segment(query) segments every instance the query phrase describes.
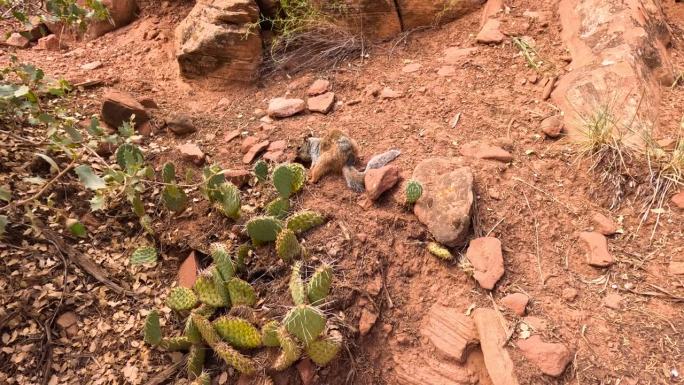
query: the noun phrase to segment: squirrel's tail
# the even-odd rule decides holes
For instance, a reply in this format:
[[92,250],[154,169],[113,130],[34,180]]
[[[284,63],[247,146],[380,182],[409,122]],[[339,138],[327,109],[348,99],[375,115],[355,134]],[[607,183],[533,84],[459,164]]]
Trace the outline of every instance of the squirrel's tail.
[[374,156],[368,161],[365,171],[367,171],[371,169],[375,169],[380,168],[386,165],[398,157],[401,153],[401,151],[397,149],[392,149],[388,151]]
[[352,190],[358,193],[365,191],[365,181],[364,183],[365,176],[365,172],[361,172],[357,170],[352,166],[345,166],[342,170],[344,178],[348,187]]

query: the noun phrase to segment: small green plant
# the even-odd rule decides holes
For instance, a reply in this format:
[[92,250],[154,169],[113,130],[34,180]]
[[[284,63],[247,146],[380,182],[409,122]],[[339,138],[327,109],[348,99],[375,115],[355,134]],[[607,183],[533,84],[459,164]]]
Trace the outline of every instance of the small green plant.
[[156,263],[157,259],[157,250],[152,246],[142,246],[133,251],[131,255],[130,260],[131,265],[135,265],[148,264]]
[[423,191],[422,185],[417,180],[411,180],[407,183],[405,192],[406,200],[407,204],[415,204],[422,195]]
[[255,163],[253,171],[259,182],[265,182],[268,178],[268,165],[262,158]]
[[187,194],[176,184],[175,167],[172,163],[166,163],[162,169],[162,179],[165,184],[162,193],[162,199],[166,207],[173,212],[183,212],[187,206],[187,200],[188,202]]
[[450,261],[454,258],[450,251],[439,244],[435,242],[430,242],[427,246],[428,251],[433,255],[445,261]]

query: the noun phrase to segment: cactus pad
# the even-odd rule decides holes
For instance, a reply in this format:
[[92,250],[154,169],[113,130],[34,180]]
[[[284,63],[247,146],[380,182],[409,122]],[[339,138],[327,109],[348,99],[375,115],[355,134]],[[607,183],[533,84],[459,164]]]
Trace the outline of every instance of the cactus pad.
[[435,256],[441,259],[446,261],[450,261],[453,260],[453,256],[448,249],[445,248],[439,244],[435,242],[430,242],[427,246],[428,251]]
[[212,346],[217,355],[223,359],[228,365],[233,367],[239,372],[246,375],[250,375],[256,372],[256,365],[251,359],[241,354],[225,342],[219,342]]
[[166,183],[170,184],[174,182],[176,177],[175,174],[175,167],[173,163],[169,162],[167,162],[162,168],[162,179],[164,183]]
[[194,344],[198,344],[202,342],[202,337],[192,320],[192,317],[188,317],[185,322],[184,327],[183,336],[187,338],[190,342]]
[[294,188],[296,176],[293,172],[287,165],[283,164],[276,167],[273,172],[272,177],[272,181],[274,186],[281,197],[287,199],[294,193]]
[[283,322],[288,332],[297,337],[305,346],[317,338],[322,333],[325,328],[326,323],[326,319],[323,313],[317,308],[307,305],[298,305],[289,311],[284,318]]
[[307,285],[307,295],[309,300],[312,305],[319,305],[323,303],[330,291],[333,275],[333,271],[331,265],[324,264],[317,269],[311,277]]
[[291,163],[286,165],[293,174],[294,178],[292,188],[293,192],[295,193],[301,190],[306,180],[306,170],[304,166],[298,163]]
[[157,252],[155,248],[151,246],[143,246],[136,249],[131,255],[130,260],[131,265],[138,265],[145,264],[156,263],[157,259]]
[[223,287],[220,288],[216,286],[215,280],[210,271],[205,271],[197,277],[197,279],[194,285],[194,289],[200,301],[205,304],[214,307],[224,307],[228,305],[227,298],[223,296],[220,291]]
[[262,345],[269,347],[280,347],[280,341],[278,335],[278,329],[281,327],[278,321],[273,320],[263,325],[261,333],[262,335]]
[[197,296],[191,289],[183,287],[176,287],[171,290],[168,296],[166,302],[168,306],[172,309],[176,311],[180,311],[189,310],[195,307],[197,303]]
[[232,346],[236,348],[256,348],[261,346],[261,334],[257,328],[247,321],[240,318],[228,316],[224,316],[217,319],[213,322],[214,327],[220,336]]
[[256,217],[247,222],[246,227],[253,244],[258,245],[275,241],[279,232],[283,228],[282,223],[273,217],[261,216],[263,217]]
[[245,269],[245,262],[247,259],[252,248],[249,244],[250,243],[244,243],[238,247],[236,254],[236,266],[237,270],[242,271],[246,270]]
[[201,304],[200,306],[193,310],[193,313],[198,314],[204,317],[208,318],[212,316],[216,310],[215,307],[210,306],[205,304]]
[[301,349],[294,339],[283,327],[278,329],[278,337],[282,351],[276,360],[273,366],[273,370],[280,371],[285,370],[301,357]]
[[236,277],[234,277],[226,284],[230,299],[233,306],[238,306],[242,305],[251,307],[255,304],[257,299],[255,291],[253,287],[247,282]]
[[156,310],[152,310],[147,316],[145,321],[144,330],[144,341],[154,346],[159,345],[162,339],[161,334],[161,329],[159,319],[159,315]]
[[211,323],[207,318],[202,316],[198,314],[192,314],[191,316],[193,324],[194,324],[202,338],[208,345],[213,347],[216,344],[221,341],[219,336],[215,330]]
[[208,372],[202,372],[200,376],[195,379],[191,384],[192,385],[211,385],[211,378]]
[[186,208],[188,199],[187,194],[178,186],[174,184],[164,186],[162,193],[162,199],[165,205],[170,211],[177,212],[182,212]]
[[301,277],[302,263],[301,261],[298,261],[293,265],[289,282],[289,288],[291,296],[295,305],[301,305],[306,303],[306,294],[304,285],[303,281]]
[[215,243],[211,245],[210,251],[212,259],[216,267],[220,273],[224,281],[230,280],[235,274],[235,267],[233,261],[232,261],[226,248],[223,244],[219,243]]
[[410,180],[406,186],[405,194],[407,203],[412,204],[416,203],[417,200],[422,196],[423,190],[422,186],[419,181],[414,180]]
[[287,263],[291,262],[301,254],[301,247],[299,242],[295,234],[292,230],[288,229],[283,229],[278,235],[276,241],[276,249],[277,255]]
[[228,217],[234,219],[238,219],[240,216],[241,205],[240,192],[238,188],[233,184],[229,182],[225,182],[218,187],[218,197],[217,202],[219,210]]
[[257,177],[260,182],[261,182],[265,181],[268,177],[268,167],[267,163],[263,160],[258,160],[254,165],[254,173]]
[[340,342],[328,337],[323,337],[311,342],[306,348],[306,353],[317,365],[322,367],[325,366],[337,356],[341,348],[341,344]]
[[160,342],[159,346],[164,349],[171,352],[176,351],[185,351],[189,350],[192,345],[188,338],[183,336],[177,337],[165,338]]
[[187,363],[187,367],[188,377],[191,379],[199,378],[203,371],[206,354],[205,348],[201,345],[192,345],[188,356]]
[[309,210],[304,210],[294,214],[290,216],[287,222],[287,228],[293,231],[297,234],[303,233],[311,229],[324,223],[325,221],[325,217],[319,213]]
[[265,208],[265,211],[267,215],[280,219],[286,218],[287,213],[290,208],[290,204],[289,200],[281,197],[282,198],[277,198],[269,203]]

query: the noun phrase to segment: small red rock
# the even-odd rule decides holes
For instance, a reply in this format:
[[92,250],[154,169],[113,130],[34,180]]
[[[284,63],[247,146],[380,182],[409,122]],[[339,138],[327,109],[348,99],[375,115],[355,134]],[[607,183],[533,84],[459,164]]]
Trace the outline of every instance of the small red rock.
[[581,232],[579,238],[584,242],[587,249],[587,263],[592,266],[599,267],[606,267],[613,264],[614,260],[608,249],[607,240],[605,236],[597,232]]
[[564,288],[562,292],[562,298],[567,301],[570,302],[574,301],[578,295],[578,291],[574,288]]
[[501,43],[505,37],[499,29],[500,27],[500,22],[495,19],[488,19],[476,37],[476,42],[484,44],[492,44]]
[[11,46],[19,48],[27,48],[30,42],[29,39],[28,39],[20,34],[15,32],[10,35],[5,42],[5,44]]
[[240,130],[234,130],[227,133],[224,138],[225,143],[229,143],[230,142],[236,138],[240,136]]
[[518,340],[516,344],[524,356],[545,374],[554,377],[560,376],[573,358],[573,354],[563,343],[552,343],[544,342],[539,335],[534,335],[524,340]]
[[466,361],[470,348],[478,344],[479,337],[474,323],[472,319],[456,309],[434,304],[424,319],[420,330],[422,335],[430,340],[440,354],[450,359],[454,359],[460,363],[464,363]]
[[273,98],[269,103],[268,110],[267,112],[269,117],[274,118],[284,118],[292,116],[304,111],[306,106],[305,102],[301,99],[279,98]]
[[68,312],[63,313],[57,318],[56,322],[59,327],[63,329],[66,329],[75,324],[78,322],[78,317],[75,312],[70,311],[66,311]]
[[595,213],[592,218],[592,220],[596,227],[596,231],[602,234],[607,236],[615,234],[618,230],[617,225],[610,219],[600,213]]
[[474,47],[464,48],[452,47],[444,50],[444,60],[445,64],[455,65],[462,63],[463,59],[477,52],[478,48]]
[[178,271],[178,285],[182,287],[192,288],[196,280],[198,267],[196,257],[193,249],[188,256],[181,264]]
[[522,293],[514,293],[506,296],[501,299],[502,305],[509,309],[519,316],[524,316],[526,309],[526,307],[529,301],[529,297]]
[[244,156],[242,161],[246,164],[250,164],[257,156],[257,155],[268,147],[269,143],[269,141],[263,141],[252,146],[249,150]]
[[560,136],[563,131],[564,125],[563,120],[559,117],[555,116],[551,116],[546,118],[541,122],[540,126],[541,130],[547,137],[552,138],[556,138]]
[[620,308],[620,304],[622,300],[622,298],[619,294],[613,293],[609,293],[604,299],[604,305],[609,308],[617,310],[621,309]]
[[307,106],[310,111],[315,112],[326,114],[332,109],[335,99],[335,94],[332,92],[328,92],[321,95],[309,97],[307,101]]
[[285,150],[287,147],[287,141],[285,140],[276,140],[278,141],[271,142],[267,149],[268,151],[272,151]]
[[331,83],[327,80],[323,79],[317,79],[309,88],[307,91],[307,95],[310,96],[314,96],[322,94],[328,91],[330,84]]
[[296,366],[296,368],[299,373],[300,378],[303,385],[308,385],[312,384],[315,374],[315,369],[313,365],[311,359],[305,358],[299,362]]
[[382,194],[382,193],[392,188],[400,180],[400,171],[396,166],[388,165],[377,169],[371,169],[366,172],[364,180],[367,194],[370,200],[377,200]]
[[134,114],[135,116],[135,124],[141,125],[150,119],[149,115],[144,106],[137,101],[133,96],[128,93],[113,89],[106,91],[103,97],[103,102],[101,112],[102,120],[113,128],[117,128],[121,126],[123,122],[129,121]]
[[149,109],[159,109],[158,105],[155,101],[155,100],[150,97],[143,97],[138,100],[140,104]]
[[673,276],[676,275],[684,275],[684,261],[678,262],[679,261],[674,261],[669,264],[668,270],[668,274]]
[[474,141],[463,145],[460,149],[461,155],[468,157],[473,157],[481,159],[498,161],[503,162],[511,162],[513,159],[512,155],[507,151],[499,147],[478,141]]
[[671,198],[671,202],[677,207],[680,209],[684,209],[684,191],[681,192],[675,195]]
[[58,51],[60,48],[60,40],[56,35],[52,34],[38,39],[37,44],[35,48],[37,50]]
[[412,73],[418,71],[422,66],[421,64],[417,63],[410,63],[403,67],[402,70],[403,73]]
[[385,87],[380,93],[380,98],[383,99],[390,99],[401,98],[403,95],[403,93],[399,91],[392,90],[391,88],[387,87]]
[[192,162],[197,165],[202,165],[205,160],[205,155],[202,151],[196,144],[192,143],[185,143],[177,147],[183,158],[187,160]]
[[249,136],[245,138],[244,138],[242,142],[241,147],[240,149],[243,154],[246,154],[259,140],[260,139],[254,136]]
[[504,266],[500,240],[493,237],[483,237],[471,240],[465,257],[471,262],[475,270],[474,277],[478,282],[480,286],[491,291],[504,273]]
[[225,170],[223,173],[226,180],[234,184],[239,188],[243,187],[248,182],[252,175],[250,171],[246,170]]
[[361,316],[359,322],[359,327],[360,335],[363,336],[367,335],[376,322],[378,317],[378,315],[372,312],[365,308],[362,311]]

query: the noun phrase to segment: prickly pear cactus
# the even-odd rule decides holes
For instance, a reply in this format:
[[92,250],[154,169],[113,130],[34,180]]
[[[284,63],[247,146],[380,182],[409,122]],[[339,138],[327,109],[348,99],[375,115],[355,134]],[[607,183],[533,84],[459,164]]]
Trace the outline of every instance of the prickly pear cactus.
[[289,200],[281,197],[272,201],[265,207],[265,211],[267,215],[280,219],[286,218],[289,208],[290,210],[290,204]]
[[283,323],[289,333],[297,337],[305,346],[317,338],[322,333],[325,328],[326,323],[326,319],[323,313],[317,308],[307,305],[298,305],[289,311],[284,318]]
[[206,354],[206,349],[202,345],[196,344],[191,346],[187,361],[187,367],[188,377],[191,379],[199,378],[203,371]]
[[278,235],[276,241],[276,249],[277,255],[287,263],[291,262],[301,254],[301,246],[295,234],[292,230],[288,229],[283,229]]
[[217,201],[218,207],[221,212],[228,217],[234,219],[238,219],[240,216],[241,206],[240,191],[235,185],[229,182],[225,182],[219,186],[219,195],[220,197]]
[[178,186],[174,184],[164,186],[162,193],[162,199],[165,205],[170,211],[177,212],[182,212],[187,206],[187,202],[188,198],[186,193]]
[[197,328],[193,322],[192,318],[191,316],[186,319],[184,326],[183,336],[187,338],[190,342],[194,344],[198,344],[202,342],[202,337]]
[[435,242],[430,242],[427,246],[428,251],[435,256],[441,259],[446,261],[450,261],[453,260],[453,255],[449,252],[450,251],[439,244]]
[[162,168],[162,179],[164,183],[166,183],[170,184],[175,182],[175,167],[173,163],[169,162],[166,162]]
[[147,316],[145,321],[144,330],[144,341],[151,345],[155,346],[159,345],[162,339],[161,330],[159,319],[159,315],[156,310],[152,310]]
[[166,302],[169,307],[174,310],[179,311],[189,310],[193,308],[197,305],[198,300],[196,295],[191,289],[183,287],[175,287],[170,292]]
[[130,260],[131,265],[136,265],[156,263],[157,259],[157,253],[156,249],[152,246],[143,246],[136,249],[131,255]]
[[191,316],[193,324],[194,324],[205,343],[210,346],[213,347],[221,341],[220,337],[209,320],[205,317],[195,313],[194,312]]
[[219,243],[215,243],[210,246],[210,251],[212,259],[216,267],[220,273],[224,281],[229,281],[235,274],[235,267],[233,262],[224,244]]
[[261,330],[262,338],[262,345],[269,347],[280,347],[280,341],[278,335],[278,330],[281,326],[278,321],[272,320],[262,326],[262,332]]
[[255,163],[254,168],[254,173],[257,177],[259,181],[259,182],[263,182],[267,180],[268,178],[268,167],[267,163],[263,160],[259,160]]
[[309,210],[304,210],[296,213],[289,217],[287,223],[287,228],[293,231],[297,234],[303,233],[311,229],[324,223],[325,221],[325,217],[319,213]]
[[325,366],[337,356],[341,348],[341,342],[330,337],[321,337],[310,343],[305,349],[306,354],[310,357],[313,362],[322,367]]
[[235,306],[246,306],[251,307],[256,303],[257,299],[256,293],[253,287],[247,282],[236,277],[227,282],[227,288],[229,295],[231,303]]
[[323,303],[330,291],[333,277],[333,270],[330,265],[324,264],[318,268],[310,278],[306,288],[309,301],[312,305],[319,305]]
[[278,329],[278,338],[281,349],[281,353],[274,362],[273,369],[277,371],[281,371],[286,369],[289,367],[301,357],[301,349],[293,337],[288,332],[285,328],[282,327]]
[[226,286],[226,282],[216,266],[217,265],[213,265],[209,267],[209,272],[211,273],[217,292],[221,297],[226,304],[225,306],[230,306],[230,297]]
[[211,385],[211,378],[208,372],[202,372],[200,376],[195,379],[191,384],[192,385]]
[[272,181],[274,186],[282,198],[287,199],[295,192],[294,187],[296,180],[296,176],[290,168],[287,165],[283,164],[276,167],[273,172],[272,177]]
[[218,165],[211,165],[203,169],[203,176],[204,180],[202,185],[200,188],[201,193],[207,197],[210,201],[215,202],[219,201],[221,197],[221,192],[220,194],[219,188],[225,181],[225,176],[222,172],[222,168]]
[[306,168],[302,165],[298,163],[288,163],[287,166],[293,174],[294,178],[292,186],[293,193],[300,191],[303,187],[305,183],[306,179]]
[[222,316],[213,322],[214,327],[220,336],[232,346],[236,348],[243,348],[247,349],[261,347],[261,334],[257,328],[247,321],[240,318],[229,316]]
[[407,203],[412,204],[416,203],[417,200],[422,196],[423,190],[422,186],[419,181],[414,180],[410,180],[406,186],[405,194]]
[[266,243],[275,241],[279,232],[283,226],[281,222],[273,217],[262,216],[253,218],[246,223],[247,232],[252,240],[252,244],[259,245]]
[[301,277],[302,263],[301,261],[298,261],[293,265],[289,282],[289,290],[292,298],[295,305],[300,305],[305,304],[307,298],[304,283]]
[[188,351],[192,345],[192,344],[188,338],[183,336],[175,337],[165,338],[160,342],[159,347],[166,350],[171,352],[176,351]]
[[233,348],[228,344],[224,342],[219,342],[212,346],[216,354],[223,359],[226,363],[234,368],[239,372],[246,375],[250,375],[256,372],[256,365],[251,359],[243,355]]
[[217,286],[213,277],[211,271],[205,271],[197,277],[197,279],[194,285],[194,290],[197,294],[198,298],[202,303],[214,307],[224,307],[228,305],[227,298],[220,292],[220,288]]
[[238,271],[246,271],[245,262],[249,256],[249,252],[253,249],[249,243],[244,243],[238,247],[236,254],[236,267]]

